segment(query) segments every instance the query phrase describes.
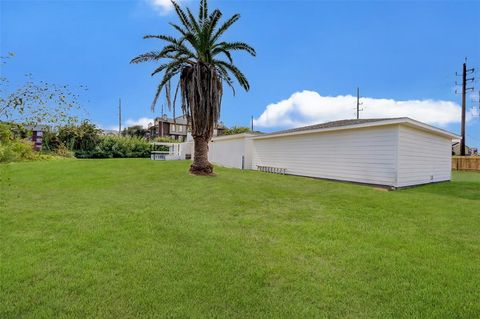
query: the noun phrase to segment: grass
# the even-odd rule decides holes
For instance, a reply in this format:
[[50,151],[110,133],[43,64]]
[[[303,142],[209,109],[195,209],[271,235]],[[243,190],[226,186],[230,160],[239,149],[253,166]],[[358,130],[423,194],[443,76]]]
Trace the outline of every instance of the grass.
[[218,317],[243,318],[261,317],[296,318],[479,318],[480,311],[480,173],[454,173],[454,181],[392,192],[381,191],[367,186],[220,168],[216,177],[194,177],[187,174],[188,162],[160,162],[136,159],[132,160],[75,160],[8,164],[0,166],[0,318],[88,317],[93,318],[161,317],[176,318]]

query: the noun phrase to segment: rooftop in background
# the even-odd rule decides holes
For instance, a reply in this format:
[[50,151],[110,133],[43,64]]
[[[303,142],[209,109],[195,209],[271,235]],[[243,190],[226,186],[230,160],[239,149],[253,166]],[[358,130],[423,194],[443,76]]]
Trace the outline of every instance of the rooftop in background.
[[[185,115],[177,116],[179,117],[171,118],[167,117],[167,115],[163,115],[165,116],[155,118],[155,123],[159,123],[161,121],[165,123],[170,123],[174,124],[187,125],[187,119]],[[226,126],[221,122],[219,122],[216,127],[219,128],[226,128]]]
[[159,122],[161,121],[165,123],[172,123],[184,125],[187,125],[187,120],[185,115],[182,115],[174,118],[170,118],[165,114],[164,116],[158,117],[155,118],[155,122]]

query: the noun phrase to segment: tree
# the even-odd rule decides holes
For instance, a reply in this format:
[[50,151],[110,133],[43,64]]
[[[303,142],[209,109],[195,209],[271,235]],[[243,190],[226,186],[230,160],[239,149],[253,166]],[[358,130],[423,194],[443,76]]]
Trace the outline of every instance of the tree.
[[79,125],[66,125],[59,128],[58,133],[58,140],[66,147],[70,150],[79,151],[92,151],[96,147],[100,140],[100,135],[99,137],[100,130],[96,126],[96,125],[88,121],[84,121]]
[[171,107],[171,83],[172,79],[178,79],[173,99],[174,109],[178,90],[181,89],[181,108],[191,125],[191,130],[194,141],[194,160],[190,168],[190,173],[198,175],[209,175],[213,173],[213,167],[208,160],[208,143],[212,137],[214,128],[219,119],[223,92],[223,82],[232,88],[234,95],[233,78],[237,80],[241,87],[248,91],[250,86],[248,81],[244,74],[233,64],[232,51],[245,51],[254,57],[257,53],[251,46],[242,42],[226,42],[221,39],[223,34],[241,17],[237,13],[223,23],[219,24],[222,14],[220,10],[216,9],[209,13],[207,4],[207,0],[201,0],[197,19],[187,7],[184,11],[174,0],[172,2],[181,24],[169,23],[179,34],[178,38],[166,35],[146,35],[144,39],[159,39],[167,43],[160,51],[147,52],[132,59],[130,63],[138,63],[150,61],[162,63],[153,71],[152,76],[158,73],[163,75],[157,88],[152,105],[153,111],[160,95],[164,91],[168,106]]
[[251,132],[250,128],[246,127],[240,127],[234,126],[230,128],[225,130],[223,134],[226,135],[232,135],[244,133],[247,133]]
[[[22,85],[10,90],[10,83],[6,77],[0,77],[0,120],[8,122],[20,122],[26,124],[36,124],[61,125],[72,124],[78,122],[77,114],[82,110],[79,100],[79,94],[68,85],[61,85],[40,81],[34,81],[32,74],[25,74],[26,80]],[[9,55],[0,57],[1,64],[6,64],[8,60],[16,55],[10,52]],[[87,90],[87,87],[81,85],[80,90]]]
[[140,125],[136,125],[134,126],[128,127],[124,129],[123,130],[121,134],[123,135],[121,136],[129,136],[143,138],[147,134],[147,130],[142,126]]

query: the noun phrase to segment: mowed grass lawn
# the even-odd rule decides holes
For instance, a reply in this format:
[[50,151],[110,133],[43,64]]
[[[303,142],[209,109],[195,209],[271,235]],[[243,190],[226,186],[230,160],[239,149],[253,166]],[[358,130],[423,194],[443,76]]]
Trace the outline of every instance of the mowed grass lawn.
[[290,318],[480,318],[480,173],[455,173],[453,182],[388,192],[366,186],[230,169],[218,168],[216,177],[194,177],[187,174],[188,161],[164,162],[143,159],[117,160],[70,160],[0,165],[0,258],[0,318],[57,318],[61,317],[118,318],[156,317],[163,318],[259,318],[263,317]]

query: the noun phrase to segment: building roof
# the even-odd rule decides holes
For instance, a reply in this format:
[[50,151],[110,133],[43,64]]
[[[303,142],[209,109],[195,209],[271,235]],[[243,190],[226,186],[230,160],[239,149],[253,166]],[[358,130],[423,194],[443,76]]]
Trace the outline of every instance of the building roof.
[[260,139],[273,137],[293,135],[314,133],[319,132],[361,128],[387,125],[402,124],[452,138],[459,138],[459,136],[450,132],[406,117],[399,118],[387,118],[365,119],[351,119],[335,121],[312,125],[265,134],[255,137],[255,139]]
[[[187,125],[187,119],[185,115],[180,115],[182,116],[175,117],[175,119],[166,117],[159,117],[155,118],[155,121],[156,123],[162,121],[165,123],[170,123],[174,124]],[[221,122],[219,122],[215,128],[218,129],[224,129],[227,127]]]
[[285,130],[274,132],[265,135],[276,134],[280,134],[294,132],[313,130],[329,128],[335,128],[345,126],[355,125],[375,122],[388,120],[392,120],[394,118],[381,118],[379,119],[351,119],[334,121],[318,124],[311,125],[302,127]]
[[213,143],[214,142],[218,140],[222,140],[237,139],[248,138],[257,136],[257,134],[248,132],[249,133],[243,133],[227,135],[216,136],[212,138]]
[[187,125],[187,121],[186,116],[182,115],[175,118],[176,119],[165,117],[159,117],[155,118],[155,122],[159,122],[162,121],[166,123],[172,123],[184,125]]

